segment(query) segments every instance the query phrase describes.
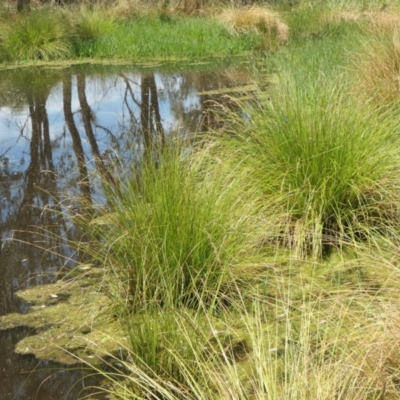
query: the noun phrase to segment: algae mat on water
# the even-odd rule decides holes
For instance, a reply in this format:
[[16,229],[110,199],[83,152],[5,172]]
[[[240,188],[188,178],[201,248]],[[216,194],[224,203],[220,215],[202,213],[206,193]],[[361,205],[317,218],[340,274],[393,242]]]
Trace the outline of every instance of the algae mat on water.
[[75,364],[83,361],[92,364],[100,363],[103,356],[119,350],[120,346],[124,346],[125,341],[122,328],[116,320],[111,318],[107,310],[110,305],[110,300],[100,290],[100,282],[104,271],[100,268],[93,268],[86,266],[80,266],[81,276],[69,280],[27,289],[17,293],[18,298],[27,303],[30,308],[26,314],[14,313],[0,317],[0,330],[7,330],[22,326],[32,328],[36,334],[25,338],[16,345],[15,352],[22,354],[34,354],[38,359],[49,360],[66,364]]

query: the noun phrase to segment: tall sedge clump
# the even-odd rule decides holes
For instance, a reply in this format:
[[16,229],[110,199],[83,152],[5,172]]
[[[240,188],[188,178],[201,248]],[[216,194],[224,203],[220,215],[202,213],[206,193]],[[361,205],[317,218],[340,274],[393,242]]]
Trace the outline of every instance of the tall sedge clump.
[[100,8],[90,8],[83,6],[78,9],[76,9],[74,14],[70,17],[72,22],[73,28],[78,39],[82,41],[94,41],[98,40],[105,35],[111,32],[114,26],[114,17],[110,13]]
[[51,12],[44,10],[39,10],[24,14],[20,14],[13,16],[12,21],[8,21],[1,24],[0,35],[0,47],[9,59],[24,60],[32,60],[37,59],[46,60],[58,58],[67,54],[69,51],[68,37],[66,28],[60,16]]
[[[182,305],[192,307],[206,302],[210,304],[227,290],[239,253],[247,251],[247,232],[243,227],[245,215],[235,218],[238,196],[231,187],[224,187],[210,177],[207,170],[190,161],[195,156],[185,157],[180,154],[181,149],[174,150],[168,144],[166,149],[156,151],[155,159],[150,160],[150,154],[115,191],[111,187],[107,197],[112,207],[109,212],[91,222],[95,237],[100,239],[101,244],[96,256],[113,274],[119,298],[129,303],[132,310],[139,310],[150,305],[172,308]],[[234,279],[240,279],[239,273]]]
[[399,174],[398,129],[393,115],[385,115],[372,111],[366,105],[362,110],[355,104],[338,88],[329,86],[322,78],[317,84],[307,85],[291,82],[279,85],[278,90],[267,100],[249,110],[249,118],[237,120],[232,135],[219,137],[220,149],[228,162],[237,163],[239,159],[248,172],[248,187],[258,186],[264,194],[261,200],[265,222],[265,235],[264,242],[289,246],[299,254],[311,253],[320,257],[328,248],[359,240],[371,240],[377,236],[393,237],[397,235],[399,220],[399,193],[398,178]]

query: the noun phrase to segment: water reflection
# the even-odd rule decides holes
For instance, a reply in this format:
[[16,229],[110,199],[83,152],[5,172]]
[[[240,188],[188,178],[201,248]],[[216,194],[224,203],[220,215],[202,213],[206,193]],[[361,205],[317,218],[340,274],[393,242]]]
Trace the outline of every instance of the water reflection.
[[[14,295],[17,290],[54,281],[62,268],[71,268],[82,257],[64,244],[64,239],[78,239],[79,232],[58,212],[69,206],[79,207],[76,201],[68,200],[80,196],[88,205],[101,200],[101,192],[92,173],[95,168],[107,179],[112,182],[114,178],[109,167],[117,158],[124,167],[136,162],[156,143],[162,144],[172,132],[178,131],[183,135],[195,131],[205,131],[221,124],[214,111],[215,104],[227,103],[225,95],[209,92],[236,84],[239,76],[242,83],[247,83],[247,75],[235,69],[207,72],[168,73],[151,71],[137,72],[126,67],[78,66],[64,69],[24,69],[0,72],[0,315],[12,312],[27,312],[27,305],[17,301]],[[80,371],[66,370],[61,366],[13,354],[13,344],[29,333],[22,328],[0,333],[0,399],[28,400],[38,398],[42,400],[59,398],[76,399],[86,383]]]
[[44,361],[39,364],[32,356],[20,356],[16,357],[12,349],[17,342],[30,333],[27,329],[19,328],[0,335],[0,355],[1,359],[0,382],[0,398],[5,400],[18,399],[25,400],[56,399],[75,400],[79,395],[83,397],[92,393],[91,399],[105,399],[104,395],[97,394],[98,390],[92,387],[99,384],[99,380],[92,376],[85,374],[84,370],[78,366],[65,372],[63,366]]

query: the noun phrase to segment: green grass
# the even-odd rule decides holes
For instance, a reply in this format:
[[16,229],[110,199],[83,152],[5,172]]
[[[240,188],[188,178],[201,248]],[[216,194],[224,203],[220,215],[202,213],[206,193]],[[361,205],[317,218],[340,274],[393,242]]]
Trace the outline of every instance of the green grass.
[[0,46],[1,52],[0,59],[21,61],[26,60],[48,60],[63,57],[69,54],[69,40],[66,27],[62,20],[60,15],[46,9],[16,16],[12,16],[7,20],[3,19],[0,23]]
[[306,79],[311,82],[316,80],[317,76],[324,76],[331,82],[340,81],[343,73],[351,63],[351,55],[359,50],[362,39],[365,34],[363,30],[363,23],[351,21],[347,22],[338,20],[328,21],[325,9],[319,11],[312,8],[311,10],[303,9],[295,11],[288,16],[288,23],[291,29],[292,35],[287,49],[282,49],[277,55],[273,57],[278,69],[282,74],[289,73],[298,81]]
[[90,9],[84,6],[69,10],[70,14],[69,17],[72,22],[73,29],[75,33],[75,42],[95,42],[112,31],[114,27],[114,18],[105,10],[98,8]]
[[260,38],[254,34],[236,36],[229,34],[225,28],[217,22],[207,19],[193,18],[165,21],[155,18],[139,18],[119,23],[110,34],[95,43],[89,42],[80,43],[76,48],[76,55],[80,57],[117,58],[148,59],[152,58],[189,59],[197,59],[213,57],[228,57],[238,55],[257,49],[261,42]]
[[[398,370],[400,365],[399,316],[397,311],[399,275],[397,250],[400,236],[400,209],[398,112],[392,101],[379,108],[369,98],[361,105],[358,97],[353,97],[352,55],[369,34],[365,23],[323,20],[325,10],[313,10],[312,16],[321,16],[322,20],[306,21],[308,6],[303,6],[286,21],[295,32],[287,46],[268,56],[263,67],[277,72],[277,79],[268,84],[255,103],[241,105],[245,112],[228,114],[222,132],[215,132],[199,148],[157,155],[162,158],[156,163],[144,163],[118,191],[110,191],[110,212],[93,221],[88,229],[94,229],[93,243],[96,255],[110,273],[108,284],[115,303],[113,310],[123,322],[130,341],[122,359],[114,354],[112,362],[122,364],[123,371],[114,369],[105,375],[115,396],[121,399],[269,399],[332,399],[359,400],[399,399]],[[160,26],[171,24],[170,33],[177,22],[153,21]],[[105,37],[92,48],[99,55]],[[142,55],[151,53],[142,42]],[[103,251],[97,251],[100,237]]]
[[237,254],[249,251],[249,239],[252,235],[246,231],[247,216],[238,215],[235,210],[238,200],[231,186],[226,187],[220,186],[215,176],[211,179],[211,173],[182,155],[179,150],[172,150],[168,147],[157,153],[155,160],[145,161],[130,173],[130,181],[123,181],[118,189],[111,188],[108,197],[111,208],[110,212],[90,222],[88,226],[94,229],[93,238],[101,236],[103,244],[100,252],[96,243],[92,253],[102,264],[106,264],[115,276],[115,294],[124,302],[129,302],[131,312],[154,307],[176,308],[182,305],[195,308],[205,301],[211,307],[228,293],[232,284],[243,279]]
[[[209,338],[199,327],[210,328],[203,316],[221,312],[226,305],[234,299],[238,289],[251,277],[257,277],[258,269],[250,262],[242,263],[244,253],[251,259],[254,253],[254,232],[247,229],[251,213],[242,211],[254,208],[252,201],[245,196],[237,197],[238,190],[234,177],[237,171],[231,170],[229,185],[224,174],[224,181],[220,182],[210,161],[201,151],[194,153],[178,144],[174,149],[168,142],[162,150],[155,148],[143,155],[143,160],[120,181],[117,188],[105,182],[110,209],[93,219],[78,221],[88,234],[88,242],[79,245],[106,268],[105,283],[108,295],[113,299],[113,313],[119,318],[126,329],[129,344],[120,363],[127,374],[133,373],[132,379],[125,388],[125,381],[115,387],[122,399],[131,393],[145,399],[149,392],[156,396],[163,396],[172,391],[172,395],[182,398],[190,386],[201,382],[198,361]],[[107,378],[119,380],[121,372],[112,368]],[[185,335],[197,338],[195,342],[187,342]],[[173,350],[179,348],[179,355]]]
[[[312,399],[377,400],[400,399],[399,382],[400,355],[399,272],[398,249],[400,234],[400,152],[397,96],[391,92],[384,105],[372,96],[381,94],[373,84],[361,103],[353,87],[362,88],[354,63],[362,67],[370,54],[377,56],[371,63],[381,72],[392,66],[390,80],[398,76],[396,46],[375,35],[368,21],[347,21],[333,18],[329,13],[351,7],[360,11],[360,3],[345,1],[308,2],[299,0],[291,7],[277,0],[273,2],[292,32],[287,44],[259,61],[268,73],[276,71],[276,80],[268,77],[255,103],[241,103],[241,112],[228,111],[223,130],[197,142],[147,149],[141,162],[124,173],[116,187],[106,183],[108,203],[87,219],[78,218],[88,240],[78,245],[105,269],[101,287],[114,301],[108,313],[122,322],[129,344],[103,360],[108,368],[100,371],[111,384],[108,388],[117,399],[223,400],[228,399],[308,400]],[[115,21],[109,16],[88,12],[87,27],[74,37],[73,57],[152,59],[227,57],[263,49],[263,38],[254,34],[232,35],[214,20],[168,14],[168,18],[140,17]],[[371,0],[361,5],[365,9],[381,7],[383,2]],[[382,43],[389,44],[388,58],[381,55]],[[368,75],[380,75],[368,66]]]
[[123,18],[115,11],[100,7],[78,7],[70,6],[63,9],[38,8],[29,13],[15,14],[6,9],[0,11],[0,63],[33,60],[70,59],[83,58],[147,60],[151,59],[192,60],[214,57],[225,58],[259,52],[266,48],[265,38],[254,32],[243,33],[239,35],[230,33],[222,24],[211,18],[188,17],[184,18],[176,14],[165,18],[162,14],[137,16]]
[[284,77],[269,100],[248,110],[250,121],[238,120],[230,136],[219,136],[221,157],[234,165],[239,162],[248,168],[248,187],[258,186],[264,194],[265,241],[285,243],[297,251],[322,255],[325,247],[338,246],[358,240],[372,240],[377,235],[398,235],[399,196],[397,183],[399,159],[396,115],[395,108],[383,116],[366,105],[361,109],[355,101],[351,101],[343,90],[330,84],[325,78],[316,79],[313,86],[306,82],[296,82]]

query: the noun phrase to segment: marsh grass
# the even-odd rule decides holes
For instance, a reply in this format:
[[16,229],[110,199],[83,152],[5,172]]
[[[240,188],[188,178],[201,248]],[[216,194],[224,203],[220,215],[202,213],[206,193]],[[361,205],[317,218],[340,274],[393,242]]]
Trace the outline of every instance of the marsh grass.
[[[126,333],[128,340],[128,347],[123,350],[125,355],[123,358],[126,372],[136,370],[136,376],[123,380],[122,385],[126,385],[127,389],[142,398],[150,396],[154,398],[164,398],[165,393],[170,392],[178,398],[184,398],[185,393],[191,392],[187,374],[189,369],[193,380],[198,381],[197,373],[199,372],[197,364],[199,357],[203,358],[202,353],[206,345],[207,335],[201,331],[201,327],[209,328],[201,322],[199,316],[184,309],[180,310],[168,310],[160,309],[150,312],[126,315],[122,319],[125,323]],[[180,360],[185,360],[186,371],[182,370]],[[189,334],[192,340],[188,343],[184,333]],[[179,350],[179,355],[175,354]],[[158,382],[155,386],[153,382]]]
[[371,98],[381,106],[389,106],[398,103],[400,99],[400,86],[399,82],[400,66],[400,37],[398,31],[395,30],[391,32],[372,36],[363,41],[361,49],[353,56],[353,64],[352,69],[354,73],[353,83],[358,88],[354,90],[355,96],[359,97],[363,100]]
[[[305,2],[287,18],[288,26],[296,31],[283,51],[272,60],[281,75],[260,97],[224,125],[224,131],[196,146],[191,143],[147,149],[141,162],[121,174],[116,186],[105,181],[107,204],[75,218],[85,233],[78,247],[105,270],[101,288],[113,299],[111,309],[104,310],[119,320],[125,329],[127,344],[118,344],[121,351],[104,357],[101,373],[111,385],[107,389],[115,399],[219,400],[224,399],[274,400],[323,399],[366,400],[399,399],[400,336],[398,239],[399,235],[399,170],[397,110],[386,106],[377,110],[371,100],[361,106],[339,82],[344,77],[337,72],[347,61],[349,50],[357,47],[358,22],[324,20],[324,14]],[[191,17],[185,20],[149,16],[124,20],[99,34],[96,29],[75,47],[76,55],[188,57],[234,54],[260,43],[258,32],[234,36],[214,21]],[[88,346],[102,346],[100,342]]]
[[286,13],[286,19],[291,32],[291,39],[295,41],[299,40],[303,40],[309,36],[318,37],[323,29],[326,22],[325,17],[326,13],[326,9],[323,5],[317,6],[311,3],[307,3],[297,7],[295,7]]
[[[286,18],[292,33],[286,51],[279,51],[270,62],[272,63],[271,67],[278,71],[283,76],[291,75],[296,82],[306,85],[314,86],[322,76],[333,85],[343,83],[343,72],[351,65],[351,55],[358,52],[365,33],[360,23],[351,21],[328,21],[324,12],[320,12],[319,17],[312,18],[307,22],[303,22],[302,19],[307,19],[307,10],[301,10],[301,19],[296,10]],[[312,10],[308,13],[313,15]],[[296,21],[298,17],[301,21]],[[297,23],[300,27],[296,28]]]
[[[161,399],[264,399],[330,399],[334,396],[343,399],[364,399],[399,398],[397,385],[400,349],[400,337],[397,332],[400,319],[397,311],[399,272],[396,265],[386,261],[377,268],[381,258],[372,254],[366,247],[360,246],[353,255],[337,253],[332,259],[317,263],[293,259],[284,266],[278,264],[269,269],[249,293],[238,292],[229,307],[214,315],[201,307],[196,311],[183,308],[172,310],[159,309],[145,315],[131,315],[128,333],[134,343],[123,349],[124,356],[114,355],[104,361],[110,366],[104,376],[111,384],[111,390],[116,398]],[[334,270],[346,273],[339,286],[333,278]]]
[[12,22],[2,20],[0,30],[0,47],[7,57],[12,60],[32,60],[36,59],[43,60],[48,60],[63,57],[69,53],[69,38],[67,33],[66,26],[63,22],[61,16],[48,10],[39,10],[24,14],[11,16]]
[[73,9],[69,11],[69,18],[72,24],[75,35],[75,40],[80,41],[91,41],[93,42],[110,33],[114,27],[114,18],[109,11],[98,7],[96,8],[89,8],[85,6],[82,6],[77,9]]
[[214,20],[191,17],[180,19],[161,19],[157,17],[139,17],[123,21],[108,35],[94,44],[86,43],[80,43],[76,50],[79,56],[90,56],[102,58],[118,57],[148,59],[152,58],[161,59],[165,58],[176,59],[182,58],[187,59],[214,57],[227,57],[246,53],[260,47],[261,40],[254,32],[233,37],[221,24]]
[[204,142],[198,148],[191,143],[146,152],[142,162],[126,173],[117,188],[109,187],[107,195],[110,208],[93,220],[86,221],[92,244],[89,254],[106,266],[106,287],[115,302],[111,311],[122,323],[129,339],[121,354],[113,354],[103,360],[109,366],[101,372],[111,385],[109,389],[116,399],[226,399],[314,399],[375,400],[400,398],[398,387],[400,359],[400,315],[397,310],[400,279],[398,257],[398,136],[395,110],[384,112],[354,102],[343,87],[333,85],[324,79],[293,81],[289,75],[283,76],[268,95],[231,121],[234,128]]
[[397,237],[399,212],[397,174],[398,159],[396,134],[398,127],[392,111],[383,115],[366,106],[361,110],[337,87],[330,85],[323,78],[305,86],[288,78],[285,83],[278,85],[270,100],[265,101],[249,110],[249,120],[238,119],[230,135],[219,136],[221,157],[234,165],[239,161],[248,168],[248,185],[260,187],[264,194],[265,236],[266,243],[284,243],[300,254],[309,252],[320,257],[329,247],[345,245],[358,240],[374,241],[376,236]]
[[265,38],[253,31],[249,31],[233,34],[222,24],[211,17],[183,16],[172,7],[155,6],[127,3],[109,7],[94,4],[69,5],[62,8],[54,7],[32,7],[32,12],[19,14],[6,10],[0,12],[0,35],[1,57],[3,62],[34,60],[48,60],[56,58],[76,58],[83,57],[99,58],[150,59],[202,59],[212,57],[222,58],[247,54],[250,52],[265,49]]
[[241,215],[235,210],[240,199],[232,186],[224,187],[219,184],[216,176],[212,181],[207,171],[196,162],[191,161],[177,150],[169,148],[154,152],[151,161],[145,161],[129,174],[129,180],[123,181],[118,189],[110,187],[107,197],[111,207],[110,212],[88,223],[93,230],[93,238],[100,237],[102,241],[102,249],[94,248],[92,254],[114,274],[115,292],[135,310],[157,307],[175,308],[181,305],[196,307],[205,300],[210,307],[215,303],[222,300],[232,283],[241,279],[239,254],[251,251],[251,234],[246,231],[247,214]]

